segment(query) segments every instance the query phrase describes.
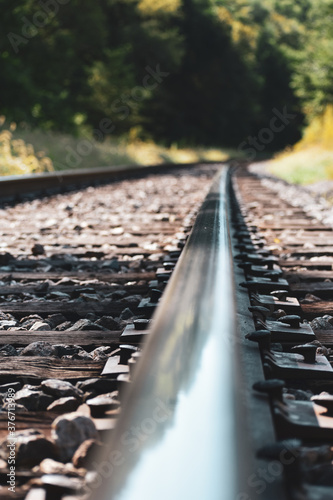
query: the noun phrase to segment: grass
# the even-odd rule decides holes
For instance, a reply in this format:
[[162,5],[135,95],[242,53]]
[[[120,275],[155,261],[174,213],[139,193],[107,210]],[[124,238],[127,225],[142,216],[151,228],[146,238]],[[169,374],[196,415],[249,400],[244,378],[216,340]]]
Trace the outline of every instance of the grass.
[[105,166],[138,165],[146,165],[168,163],[188,163],[200,161],[226,161],[234,152],[230,150],[199,148],[179,148],[175,146],[167,148],[151,143],[134,140],[128,143],[116,138],[109,138],[102,142],[98,142],[88,136],[79,138],[64,134],[39,130],[19,129],[14,123],[4,127],[3,117],[0,117],[0,164],[0,175],[14,175],[81,168],[89,168]]
[[290,182],[304,185],[316,182],[328,180],[333,180],[333,106],[326,106],[325,111],[319,116],[314,118],[304,132],[303,137],[299,143],[279,154],[272,160],[268,162],[268,168],[271,173]]
[[268,162],[268,169],[272,174],[282,178],[289,182],[305,185],[316,182],[333,179],[333,151],[326,150],[319,146],[308,147],[298,151],[296,150],[285,151],[272,160]]
[[[138,165],[147,165],[169,163],[188,163],[200,161],[224,161],[236,154],[232,149],[193,148],[163,147],[150,142],[142,142],[135,138],[127,142],[118,138],[110,137],[103,142],[98,142],[88,136],[79,138],[64,134],[19,128],[14,123],[5,125],[5,117],[0,116],[0,175],[14,175],[80,168],[89,168],[105,166]],[[333,180],[333,106],[329,105],[320,116],[314,118],[304,132],[302,140],[294,146],[284,151],[268,162],[268,168],[271,173],[290,182],[304,185],[318,181]]]
[[[0,131],[0,175],[15,175],[36,172],[52,171],[53,169],[52,161],[41,151],[36,152],[33,146],[20,138],[14,136],[15,128],[16,128],[15,124],[10,124],[9,129],[3,128]],[[3,123],[3,117],[0,117],[0,127]]]

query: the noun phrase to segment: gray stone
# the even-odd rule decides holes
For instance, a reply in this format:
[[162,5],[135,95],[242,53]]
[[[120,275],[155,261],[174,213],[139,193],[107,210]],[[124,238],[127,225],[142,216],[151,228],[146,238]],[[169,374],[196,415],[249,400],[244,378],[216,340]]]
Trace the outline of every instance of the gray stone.
[[[25,406],[18,403],[15,403],[15,413],[24,413],[28,412],[27,408]],[[7,401],[6,400],[1,409],[1,412],[4,412],[13,411],[12,403],[11,403]]]
[[325,315],[322,317],[317,317],[313,319],[310,323],[311,326],[314,331],[319,330],[329,330],[333,328],[333,317],[329,315]]
[[[41,432],[35,429],[30,429],[28,430],[20,431],[15,433],[15,439],[16,465],[22,467],[31,467],[39,464],[43,459],[48,458],[58,459],[58,455],[56,447],[54,443],[46,438]],[[8,460],[9,452],[7,437],[0,443],[0,455],[4,460]]]
[[90,399],[86,399],[86,404],[90,407],[91,415],[95,418],[102,417],[107,410],[115,410],[120,408],[120,401],[117,399],[119,394],[118,391],[113,391],[112,393],[102,394]]
[[101,299],[100,298],[95,292],[95,294],[81,293],[79,297],[85,301],[94,302],[100,302]]
[[[53,493],[51,497],[48,493],[47,498],[52,498],[71,500],[89,500],[87,495],[81,496],[83,495],[77,496],[76,493],[82,492],[84,487],[84,482],[83,478],[77,477],[69,477],[68,475],[56,474],[44,474],[37,480],[39,485],[45,490],[48,491],[57,492],[55,497]],[[71,493],[76,496],[75,497],[67,495]]]
[[25,384],[23,388],[30,389],[28,390],[35,391],[40,391],[42,389],[41,386],[42,385],[35,385],[29,384]]
[[139,272],[142,268],[143,266],[141,261],[133,261],[135,262],[130,262],[128,265],[129,269],[133,270],[131,271]]
[[72,355],[78,353],[80,350],[80,348],[73,346],[72,346],[61,344],[57,345],[54,345],[54,347],[57,351],[57,355],[60,357],[67,355]]
[[43,411],[53,402],[54,398],[48,395],[41,391],[36,391],[28,388],[24,387],[15,394],[15,401],[19,404],[23,405],[27,410],[32,411]]
[[113,259],[115,260],[105,261],[101,266],[102,268],[106,268],[116,272],[119,272],[120,270],[120,265],[118,261],[119,260]]
[[96,457],[97,453],[101,451],[104,447],[102,443],[94,439],[90,439],[83,442],[78,448],[75,452],[73,456],[72,461],[75,467],[88,469],[92,467],[91,462]]
[[76,386],[80,389],[85,392],[94,392],[97,394],[101,394],[107,392],[111,392],[117,389],[117,383],[116,379],[98,378],[94,378],[81,381],[77,382]]
[[8,252],[1,252],[0,255],[0,266],[6,266],[10,261],[14,260],[14,256]]
[[87,319],[81,319],[77,321],[71,327],[66,330],[69,331],[82,330],[85,328],[86,330],[88,326],[88,329],[93,325],[91,321]]
[[37,474],[57,474],[66,475],[74,477],[80,477],[85,475],[86,471],[83,469],[76,468],[72,463],[66,463],[66,464],[56,461],[52,459],[44,459],[38,466],[34,467],[33,472]]
[[77,296],[78,296],[82,294],[91,294],[95,295],[97,293],[95,289],[92,287],[85,286],[81,286],[76,290]]
[[64,414],[62,413],[75,412],[81,403],[77,398],[73,397],[64,397],[56,400],[50,404],[47,408],[47,410],[52,412]]
[[0,357],[17,356],[18,356],[18,353],[16,349],[12,345],[8,344],[0,348]]
[[37,320],[41,320],[42,322],[43,318],[42,317],[36,314],[34,314],[32,315],[26,316],[20,319],[19,323],[22,325],[26,322],[29,321],[34,320],[35,323]]
[[80,281],[76,280],[66,277],[63,278],[56,282],[57,285],[73,286],[78,284],[79,282]]
[[97,318],[96,319],[96,314],[92,312],[90,312],[86,314],[85,319],[87,319],[93,322],[95,322]]
[[107,296],[109,297],[113,300],[117,300],[116,301],[120,300],[126,296],[127,292],[124,290],[118,290]]
[[61,380],[55,379],[48,379],[41,382],[41,386],[43,391],[47,394],[49,394],[57,398],[69,397],[73,397],[80,401],[82,400],[84,394],[81,390],[74,386],[69,382]]
[[24,348],[20,355],[23,356],[40,356],[44,357],[57,356],[57,351],[50,343],[42,341],[38,341],[40,342],[34,342],[30,344]]
[[82,331],[105,331],[105,328],[93,322],[90,322],[92,323],[86,325],[81,328]]
[[1,311],[0,312],[0,319],[1,321],[14,320],[14,318],[10,315]]
[[299,301],[303,304],[309,304],[321,301],[322,299],[312,294],[308,293],[307,293],[303,299]]
[[100,347],[99,347],[90,352],[90,356],[92,356],[94,360],[106,359],[111,352],[113,352],[114,348],[110,346],[102,346]]
[[69,294],[57,291],[53,291],[49,293],[47,297],[51,299],[62,299],[69,300],[71,298]]
[[6,330],[11,327],[15,327],[17,325],[17,321],[9,320],[1,320],[0,323],[0,329],[2,330]]
[[29,330],[30,331],[50,331],[51,329],[50,325],[44,321],[38,321],[32,325]]
[[134,314],[129,308],[125,308],[122,312],[120,316],[121,321],[122,320],[126,320],[131,318],[135,315]]
[[34,244],[31,250],[34,256],[41,255],[45,254],[45,250],[43,246],[43,245],[37,243],[35,244]]
[[22,388],[22,384],[19,382],[13,382],[9,383],[0,385],[0,393],[6,393],[10,388],[14,390],[14,391],[18,391]]
[[21,324],[19,325],[22,327],[28,329],[26,330],[30,330],[31,327],[38,322],[40,322],[44,323],[44,321],[41,317],[40,320],[34,319],[36,318],[32,318],[27,320]]
[[83,442],[89,439],[97,439],[98,434],[94,423],[92,419],[77,412],[57,417],[52,424],[52,436],[59,450],[62,461],[68,461],[72,459],[74,453]]
[[303,401],[310,401],[313,394],[310,390],[305,391],[305,390],[289,388],[288,386],[288,389],[285,389],[286,393],[289,394],[293,395],[296,400]]
[[66,317],[59,313],[58,314],[54,314],[47,317],[47,323],[48,321],[53,328],[54,328],[59,325],[65,322],[66,322]]
[[91,355],[87,352],[85,350],[81,349],[80,351],[72,356],[71,359],[76,360],[86,360],[88,361],[93,359]]
[[95,322],[95,324],[99,325],[107,329],[112,331],[116,331],[121,329],[119,324],[113,317],[109,316],[102,316],[100,319]]
[[134,306],[135,308],[141,302],[142,298],[142,296],[137,294],[138,295],[130,295],[120,300],[120,302],[125,302]]
[[44,281],[35,286],[34,291],[37,292],[46,292],[49,288],[50,284],[48,280],[46,281]]
[[65,321],[67,322],[64,322],[58,325],[53,329],[56,331],[64,331],[69,329],[67,328],[70,328],[72,324],[70,321]]

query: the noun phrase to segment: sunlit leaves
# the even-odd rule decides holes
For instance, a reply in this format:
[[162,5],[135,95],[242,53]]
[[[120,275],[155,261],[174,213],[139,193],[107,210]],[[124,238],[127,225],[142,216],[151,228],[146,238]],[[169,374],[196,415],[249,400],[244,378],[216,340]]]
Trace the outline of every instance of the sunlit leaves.
[[180,0],[139,0],[138,4],[138,8],[143,14],[148,15],[174,14],[178,12],[181,4]]
[[53,170],[53,165],[51,160],[42,151],[36,153],[32,145],[27,143],[21,139],[14,139],[12,133],[16,128],[15,122],[10,123],[6,129],[4,117],[1,117],[0,144],[0,175],[18,175],[32,173],[38,173]]

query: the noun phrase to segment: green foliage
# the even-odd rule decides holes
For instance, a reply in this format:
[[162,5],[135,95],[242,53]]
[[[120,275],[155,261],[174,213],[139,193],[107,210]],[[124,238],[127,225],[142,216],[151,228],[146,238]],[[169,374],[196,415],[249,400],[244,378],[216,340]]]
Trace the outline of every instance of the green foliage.
[[302,51],[299,52],[295,67],[295,72],[293,78],[293,86],[297,94],[301,100],[308,119],[311,120],[317,115],[323,112],[326,106],[333,103],[333,67],[332,62],[333,40],[333,26],[332,22],[333,14],[333,0],[319,0],[313,3],[309,11],[305,26],[307,30],[303,37],[304,46]]
[[249,50],[246,42],[246,49],[242,47],[243,40],[239,39],[238,43],[234,43],[231,36],[232,27],[223,18],[221,19],[209,0],[182,0],[181,5],[181,15],[179,27],[184,46],[184,53],[179,70],[171,75],[152,97],[147,113],[148,129],[159,141],[196,144],[201,143],[212,145],[217,144],[237,145],[242,137],[253,128],[257,97],[258,97],[254,79],[251,73],[251,66],[242,56],[242,50]]
[[17,125],[13,122],[6,127],[4,116],[0,116],[0,175],[18,175],[44,172],[49,171],[53,171],[53,164],[51,159],[47,157],[44,151],[35,152],[34,146],[21,138],[16,138],[14,134]]
[[278,149],[299,139],[304,116],[312,118],[333,101],[331,52],[333,48],[333,0],[95,0],[72,0],[60,3],[56,0],[16,0],[9,8],[5,0],[0,0],[0,72],[1,112],[12,120],[49,130],[56,130],[78,134],[93,133],[96,139],[103,141],[108,134],[158,141],[167,145],[176,144],[237,145],[251,135],[255,135],[270,123],[273,109],[286,109],[297,116],[266,148]]

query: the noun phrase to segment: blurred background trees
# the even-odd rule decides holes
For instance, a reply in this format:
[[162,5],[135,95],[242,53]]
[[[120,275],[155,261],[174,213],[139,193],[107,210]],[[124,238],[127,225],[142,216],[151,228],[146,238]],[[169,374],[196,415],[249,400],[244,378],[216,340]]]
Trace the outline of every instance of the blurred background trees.
[[270,124],[274,109],[286,110],[296,116],[284,131],[276,135],[268,147],[274,151],[299,140],[303,124],[321,114],[333,100],[332,67],[331,57],[333,46],[333,0],[94,0],[16,0],[9,8],[6,0],[0,0],[1,13],[0,62],[0,113],[13,121],[44,129],[78,134],[95,130],[95,136],[102,139],[108,132],[115,136],[153,140],[165,145],[236,146]]

